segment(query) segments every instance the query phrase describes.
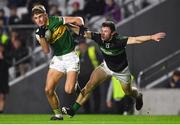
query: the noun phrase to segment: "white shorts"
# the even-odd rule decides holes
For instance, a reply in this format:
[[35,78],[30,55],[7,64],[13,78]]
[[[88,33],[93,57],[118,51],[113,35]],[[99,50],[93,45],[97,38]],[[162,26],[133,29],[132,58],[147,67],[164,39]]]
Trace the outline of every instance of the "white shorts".
[[54,56],[51,61],[49,67],[49,68],[56,69],[58,71],[66,73],[67,72],[71,71],[75,71],[79,73],[80,69],[79,57],[78,56],[76,53],[77,52],[72,51],[74,52],[71,52],[67,54],[60,56]]
[[106,73],[107,75],[112,76],[113,76],[124,83],[127,84],[131,83],[131,74],[129,70],[128,66],[120,72],[115,72],[109,69],[106,63],[104,62],[100,65],[101,69],[103,69]]

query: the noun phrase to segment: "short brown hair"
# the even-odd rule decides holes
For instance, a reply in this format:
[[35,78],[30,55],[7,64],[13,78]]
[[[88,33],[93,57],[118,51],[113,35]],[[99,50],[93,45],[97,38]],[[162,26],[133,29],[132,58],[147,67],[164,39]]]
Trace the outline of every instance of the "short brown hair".
[[173,72],[173,76],[177,76],[180,77],[180,71],[176,70]]
[[36,4],[38,5],[34,5],[32,9],[32,15],[37,14],[46,13],[46,10],[44,6],[40,4]]
[[106,21],[102,23],[102,27],[109,27],[113,33],[116,29],[115,25],[113,21]]

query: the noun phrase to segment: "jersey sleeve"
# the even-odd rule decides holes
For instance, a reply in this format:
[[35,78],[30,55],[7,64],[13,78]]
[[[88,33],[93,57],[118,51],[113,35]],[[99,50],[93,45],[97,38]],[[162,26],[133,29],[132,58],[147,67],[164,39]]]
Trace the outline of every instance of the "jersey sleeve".
[[64,22],[64,18],[59,16],[50,16],[49,18],[51,22],[55,23],[56,24],[62,25],[66,22]]
[[117,43],[120,45],[118,46],[125,47],[127,45],[128,37],[129,36],[118,36],[118,41],[121,41]]

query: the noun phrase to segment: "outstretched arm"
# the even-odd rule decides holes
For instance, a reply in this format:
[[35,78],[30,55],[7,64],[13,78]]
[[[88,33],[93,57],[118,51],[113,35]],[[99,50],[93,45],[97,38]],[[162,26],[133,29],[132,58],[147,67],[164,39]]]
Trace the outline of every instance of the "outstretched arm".
[[84,21],[82,17],[63,17],[64,20],[64,24],[69,24],[70,23],[71,24],[84,25]]
[[153,40],[157,42],[158,42],[162,39],[165,38],[166,34],[165,32],[161,32],[151,35],[142,36],[132,37],[128,37],[127,45],[128,44],[139,44],[143,43],[147,41]]
[[68,24],[68,25],[71,29],[72,31],[76,33],[76,34],[82,36],[80,37],[84,37],[90,39],[92,38],[91,34],[92,32],[87,30],[87,28],[83,26],[79,26],[74,24]]

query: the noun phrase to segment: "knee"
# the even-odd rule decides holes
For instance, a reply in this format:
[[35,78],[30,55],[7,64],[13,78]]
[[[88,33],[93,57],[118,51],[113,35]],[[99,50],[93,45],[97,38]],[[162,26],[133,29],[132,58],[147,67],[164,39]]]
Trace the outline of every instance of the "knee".
[[51,88],[46,87],[45,90],[46,95],[48,96],[52,96],[54,94],[54,90]]
[[65,92],[68,94],[72,94],[74,91],[74,87],[69,86],[65,86]]

